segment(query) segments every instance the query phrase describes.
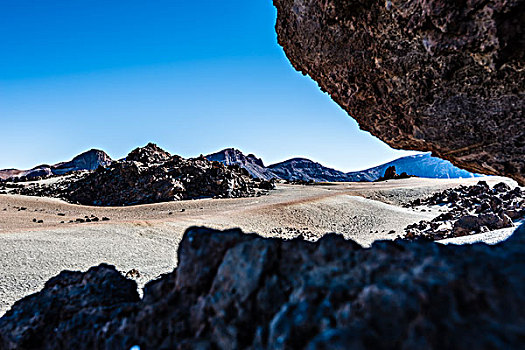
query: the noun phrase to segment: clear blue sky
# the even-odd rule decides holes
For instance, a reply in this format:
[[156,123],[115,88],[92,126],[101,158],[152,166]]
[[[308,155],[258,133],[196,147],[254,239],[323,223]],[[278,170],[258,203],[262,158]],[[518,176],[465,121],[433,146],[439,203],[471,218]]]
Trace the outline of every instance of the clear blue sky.
[[90,148],[101,148],[115,158],[123,157],[133,148],[153,141],[172,153],[188,157],[213,152],[226,147],[236,147],[247,153],[254,153],[270,163],[297,156],[304,156],[335,168],[348,171],[366,168],[410,153],[393,150],[370,134],[360,131],[356,123],[309,79],[294,71],[277,43],[274,28],[276,13],[271,0],[187,1],[171,0],[81,1],[56,1],[0,0],[0,168],[29,168],[38,164],[62,161]]

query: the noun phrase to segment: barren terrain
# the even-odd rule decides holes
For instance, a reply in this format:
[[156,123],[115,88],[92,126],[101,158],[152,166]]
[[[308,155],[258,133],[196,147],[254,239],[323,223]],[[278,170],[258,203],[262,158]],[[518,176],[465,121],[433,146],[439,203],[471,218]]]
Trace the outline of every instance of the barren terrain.
[[[138,270],[141,276],[137,278],[140,285],[164,273],[171,271],[176,265],[176,248],[187,227],[204,225],[219,229],[239,227],[246,232],[256,232],[263,236],[292,238],[300,234],[306,239],[316,239],[328,232],[337,232],[366,246],[379,239],[393,239],[403,232],[405,226],[423,219],[431,219],[439,214],[439,208],[419,210],[403,208],[401,204],[436,191],[462,184],[472,185],[483,179],[491,185],[504,181],[515,187],[515,182],[506,178],[490,177],[488,178],[441,180],[415,178],[374,183],[335,183],[310,186],[280,185],[270,195],[252,198],[194,200],[125,207],[94,207],[74,205],[55,199],[0,194],[0,254],[3,270],[0,276],[0,316],[16,301],[26,295],[40,290],[48,279],[65,269],[83,270],[103,262],[113,264],[124,273],[132,269]],[[75,220],[97,217],[100,221],[79,223]],[[110,221],[101,221],[106,216]]]

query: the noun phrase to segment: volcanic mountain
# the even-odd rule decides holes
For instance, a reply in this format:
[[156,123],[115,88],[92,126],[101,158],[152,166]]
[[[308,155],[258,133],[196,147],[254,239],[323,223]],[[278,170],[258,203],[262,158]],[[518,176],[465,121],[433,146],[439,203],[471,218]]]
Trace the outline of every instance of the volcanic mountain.
[[305,158],[294,158],[275,164],[269,166],[269,168],[272,172],[278,178],[290,181],[300,181],[329,182],[341,182],[350,181],[345,173],[331,168],[326,167],[321,164]]
[[[252,177],[267,180],[274,178],[292,181],[339,182],[375,181],[383,175],[388,167],[395,166],[397,173],[405,172],[410,175],[429,178],[463,178],[479,176],[456,167],[449,162],[433,156],[429,153],[408,156],[374,167],[360,171],[348,172],[348,173],[327,167],[317,162],[304,158],[294,158],[266,166],[262,160],[253,154],[246,155],[238,149],[228,148],[206,156],[206,160],[219,162],[225,165],[236,165],[247,170]],[[92,149],[74,157],[71,161],[63,162],[53,165],[40,165],[29,170],[8,169],[0,170],[0,179],[13,179],[28,180],[55,175],[62,175],[81,170],[96,170],[99,166],[106,167],[114,162],[103,150]]]
[[413,175],[418,177],[431,178],[464,178],[477,177],[478,175],[459,168],[455,166],[450,162],[433,156],[429,153],[425,153],[403,157],[384,164],[361,171],[351,172],[346,174],[351,180],[346,181],[374,181],[383,175],[388,167],[395,166],[397,173],[401,173],[405,172],[409,175]]
[[259,158],[252,154],[244,155],[240,150],[232,148],[228,148],[223,150],[206,156],[209,161],[217,161],[222,163],[226,165],[237,165],[247,170],[251,176],[265,180],[269,180],[276,177],[274,173],[264,165],[263,161]]
[[265,167],[261,159],[252,154],[245,156],[240,150],[230,148],[205,156],[209,160],[218,161],[228,165],[237,165],[244,168],[253,176],[268,180],[274,178],[292,181],[340,182],[376,181],[382,176],[388,167],[395,166],[397,173],[405,172],[409,175],[430,178],[464,178],[473,177],[477,175],[456,167],[449,162],[433,156],[429,153],[407,156],[369,169],[347,173],[327,167],[321,164],[305,158],[294,158]]
[[42,177],[54,175],[62,175],[76,171],[83,170],[94,170],[101,166],[105,167],[112,163],[112,159],[104,151],[96,149],[92,149],[76,156],[71,161],[58,163],[54,165],[40,165],[28,170],[8,169],[0,170],[0,179],[16,179],[29,180],[38,177]]

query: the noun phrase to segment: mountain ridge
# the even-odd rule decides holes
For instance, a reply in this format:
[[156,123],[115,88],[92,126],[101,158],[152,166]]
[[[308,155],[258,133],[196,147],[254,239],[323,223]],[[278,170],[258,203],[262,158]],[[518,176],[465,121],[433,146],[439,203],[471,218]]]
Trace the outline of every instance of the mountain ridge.
[[[248,157],[253,155],[245,156],[239,149],[227,148],[204,157],[210,160],[225,162],[229,165],[238,165],[246,168],[251,175],[257,177],[257,174],[264,174],[263,179],[268,180],[273,177],[279,179],[290,181],[338,182],[376,181],[382,176],[388,167],[395,166],[398,173],[405,172],[409,175],[431,178],[466,178],[480,176],[454,166],[450,162],[433,156],[429,153],[419,154],[402,157],[380,165],[359,171],[344,172],[339,170],[327,167],[319,163],[304,157],[296,157],[266,166],[262,161],[255,171]],[[247,162],[251,166],[246,166]]]
[[27,170],[11,169],[0,169],[0,179],[4,180],[11,179],[20,179],[24,178],[28,180],[39,177],[43,177],[55,175],[64,175],[75,171],[86,170],[94,170],[101,166],[107,166],[113,161],[107,153],[98,149],[91,149],[75,156],[69,161],[57,163],[53,165],[43,164],[39,165]]
[[[227,148],[210,154],[204,157],[211,161],[215,161],[228,165],[236,165],[247,170],[252,177],[265,180],[278,179],[289,181],[339,182],[376,181],[382,176],[388,167],[395,166],[398,173],[405,172],[410,175],[431,178],[462,178],[480,176],[455,167],[448,161],[435,157],[428,153],[405,156],[377,166],[358,171],[345,172],[325,166],[319,163],[304,157],[296,157],[266,166],[261,158],[252,153],[246,155],[237,148]],[[46,177],[56,175],[62,175],[81,170],[94,170],[101,166],[106,167],[114,161],[104,151],[97,149],[91,149],[76,156],[69,161],[52,165],[42,164],[28,170],[10,169],[0,169],[0,180],[29,180],[40,177]]]

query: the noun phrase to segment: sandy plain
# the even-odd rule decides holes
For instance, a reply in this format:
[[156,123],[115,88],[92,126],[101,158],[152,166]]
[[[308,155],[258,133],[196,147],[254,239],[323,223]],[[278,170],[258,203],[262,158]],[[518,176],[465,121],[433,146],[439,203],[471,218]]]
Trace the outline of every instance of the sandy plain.
[[[374,183],[334,183],[309,186],[279,184],[268,196],[233,199],[208,199],[172,202],[126,207],[95,207],[75,205],[56,199],[9,195],[0,195],[0,257],[2,264],[0,279],[0,316],[17,300],[41,289],[46,281],[63,270],[85,270],[91,266],[105,262],[114,265],[124,273],[132,269],[138,270],[141,276],[136,279],[140,286],[163,273],[171,272],[176,265],[176,250],[185,230],[191,226],[204,226],[220,229],[239,227],[246,232],[254,232],[267,237],[294,238],[300,234],[306,239],[314,240],[329,232],[336,232],[367,247],[376,240],[397,238],[408,224],[438,216],[441,208],[403,208],[402,204],[438,191],[463,184],[472,185],[483,179],[491,185],[503,181],[514,187],[516,182],[505,178],[489,177],[485,178],[444,180],[414,178]],[[75,219],[108,217],[109,221],[78,223]]]

